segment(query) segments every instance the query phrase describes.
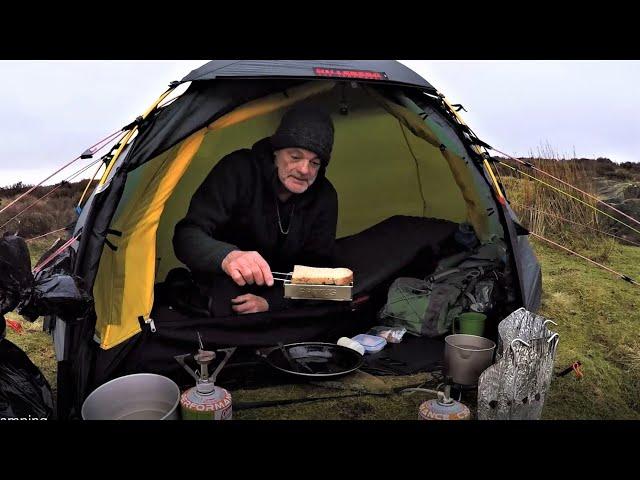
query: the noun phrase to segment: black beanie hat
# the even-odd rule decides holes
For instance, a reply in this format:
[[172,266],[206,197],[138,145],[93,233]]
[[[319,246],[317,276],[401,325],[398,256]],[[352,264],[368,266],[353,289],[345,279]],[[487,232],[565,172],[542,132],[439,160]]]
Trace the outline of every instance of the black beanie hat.
[[286,112],[283,116],[279,127],[271,138],[271,143],[274,150],[298,147],[314,152],[326,165],[329,161],[334,139],[334,126],[329,114],[317,108],[298,104]]

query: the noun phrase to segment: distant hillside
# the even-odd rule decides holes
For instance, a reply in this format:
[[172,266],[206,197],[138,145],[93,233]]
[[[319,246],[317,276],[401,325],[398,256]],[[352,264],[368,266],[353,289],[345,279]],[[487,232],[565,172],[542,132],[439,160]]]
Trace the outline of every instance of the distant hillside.
[[[530,162],[542,169],[552,163],[569,168],[578,168],[588,173],[592,177],[602,177],[609,180],[640,182],[640,162],[632,162],[616,163],[608,158],[602,157],[595,159],[580,158],[564,159],[560,159],[553,157],[542,158],[524,157],[519,157],[520,160]],[[516,163],[509,159],[497,156],[492,157],[514,166],[518,166]]]
[[[13,233],[18,232],[22,237],[29,238],[44,234],[69,225],[77,219],[76,206],[89,180],[85,179],[80,181],[71,183],[64,181],[54,185],[40,186],[0,214],[0,234],[7,231]],[[0,209],[9,204],[32,187],[19,182],[13,185],[0,188]],[[82,203],[84,203],[98,181],[94,180]]]

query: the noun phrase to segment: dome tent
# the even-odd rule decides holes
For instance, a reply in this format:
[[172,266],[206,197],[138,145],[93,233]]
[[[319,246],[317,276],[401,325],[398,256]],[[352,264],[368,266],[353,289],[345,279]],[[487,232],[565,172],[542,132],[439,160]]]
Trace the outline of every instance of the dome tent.
[[[92,290],[95,306],[90,315],[75,322],[56,320],[54,332],[58,365],[59,410],[77,409],[91,387],[98,384],[135,350],[140,354],[138,339],[153,327],[154,285],[163,282],[169,271],[180,265],[170,244],[174,225],[186,212],[191,196],[215,163],[229,153],[272,134],[285,110],[295,103],[303,102],[322,106],[331,113],[337,134],[327,176],[339,194],[338,239],[350,239],[392,217],[441,219],[456,224],[468,221],[483,244],[499,238],[507,246],[511,306],[536,310],[541,296],[541,271],[523,230],[509,207],[482,148],[481,142],[434,87],[402,64],[392,61],[210,61],[172,86],[134,125],[109,160],[109,166],[76,223],[73,270]],[[251,343],[251,325],[274,324],[276,315],[255,314],[253,323],[245,323],[244,337]],[[188,89],[171,103],[159,105],[178,85],[189,83]]]

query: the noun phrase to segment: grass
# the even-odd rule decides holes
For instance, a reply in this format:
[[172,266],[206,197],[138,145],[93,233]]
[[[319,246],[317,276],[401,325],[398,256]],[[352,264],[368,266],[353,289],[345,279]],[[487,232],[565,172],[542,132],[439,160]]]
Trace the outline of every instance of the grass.
[[[582,260],[539,242],[534,242],[534,248],[543,268],[543,301],[540,313],[556,321],[560,339],[556,360],[556,368],[561,369],[576,361],[582,361],[584,376],[581,380],[573,374],[553,380],[543,415],[544,419],[640,419],[640,337],[637,332],[640,321],[640,287],[632,285],[605,271],[593,267]],[[640,248],[618,245],[606,252],[609,266],[636,279],[640,279]],[[585,248],[578,252],[593,258],[602,253],[602,247],[597,246],[591,249]]]
[[[602,229],[599,222],[606,218],[599,215],[593,208],[596,202],[573,191],[561,183],[530,170],[517,174],[504,165],[496,165],[512,206],[525,227],[541,235],[552,235],[563,240],[567,240],[567,233],[582,232],[587,233],[589,237],[595,237],[595,231]],[[584,165],[552,159],[538,159],[533,162],[537,167],[595,196],[596,192],[596,184]],[[559,192],[565,192],[585,202],[581,203],[573,198]],[[541,179],[545,184],[532,180],[528,175]]]
[[424,400],[434,397],[420,393],[403,395],[392,391],[436,381],[430,375],[425,373],[403,377],[375,377],[361,372],[357,373],[335,382],[319,382],[315,385],[303,384],[281,386],[256,390],[241,390],[233,392],[234,402],[246,402],[282,399],[306,399],[322,397],[342,397],[328,400],[317,400],[294,404],[248,409],[237,409],[233,412],[234,418],[247,420],[418,420],[418,407]]

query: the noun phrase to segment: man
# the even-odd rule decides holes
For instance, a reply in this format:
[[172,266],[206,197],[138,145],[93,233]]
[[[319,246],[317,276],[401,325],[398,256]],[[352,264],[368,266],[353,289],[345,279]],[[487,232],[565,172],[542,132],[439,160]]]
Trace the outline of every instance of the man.
[[[333,146],[334,128],[329,114],[311,107],[299,105],[285,113],[275,134],[259,141],[250,149],[238,150],[224,157],[212,170],[193,196],[186,217],[176,225],[173,241],[176,256],[189,267],[198,282],[213,283],[212,294],[215,303],[226,302],[234,313],[245,314],[285,308],[282,285],[274,285],[273,272],[291,272],[294,264],[332,266],[337,220],[337,193],[325,175]],[[224,306],[215,313],[222,315],[228,314]]]

